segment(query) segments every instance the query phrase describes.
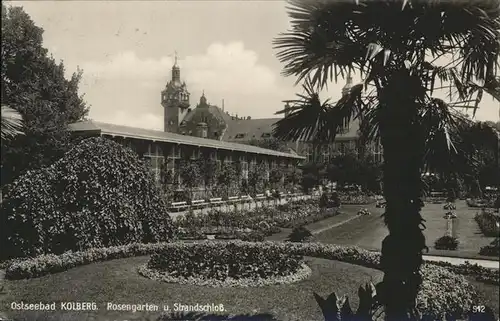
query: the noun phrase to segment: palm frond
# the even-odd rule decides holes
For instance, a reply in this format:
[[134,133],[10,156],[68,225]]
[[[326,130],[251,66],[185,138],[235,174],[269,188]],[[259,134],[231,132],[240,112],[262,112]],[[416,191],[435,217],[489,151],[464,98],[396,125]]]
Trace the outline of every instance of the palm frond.
[[[340,99],[336,104],[332,104],[329,100],[321,101],[311,79],[308,77],[303,85],[304,94],[296,94],[299,99],[290,101],[289,115],[275,123],[273,130],[273,136],[281,140],[290,141],[303,141],[317,143],[326,143],[333,142],[337,134],[343,132],[348,126],[352,120],[360,116],[363,112],[364,105],[362,94],[364,84],[358,84],[351,87],[349,93]],[[282,114],[285,110],[277,112]]]
[[10,138],[20,134],[23,134],[22,130],[23,126],[23,119],[21,114],[15,110],[7,106],[3,105],[1,107],[1,138],[2,140]]

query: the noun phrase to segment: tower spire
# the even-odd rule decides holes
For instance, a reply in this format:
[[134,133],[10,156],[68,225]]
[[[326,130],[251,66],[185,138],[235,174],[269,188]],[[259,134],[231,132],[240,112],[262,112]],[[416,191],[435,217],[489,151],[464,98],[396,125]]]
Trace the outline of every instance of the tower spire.
[[174,64],[172,67],[172,81],[173,81],[180,84],[180,69],[177,63],[178,59],[177,51],[175,51],[174,58]]
[[174,52],[174,66],[177,66],[178,55],[176,49]]

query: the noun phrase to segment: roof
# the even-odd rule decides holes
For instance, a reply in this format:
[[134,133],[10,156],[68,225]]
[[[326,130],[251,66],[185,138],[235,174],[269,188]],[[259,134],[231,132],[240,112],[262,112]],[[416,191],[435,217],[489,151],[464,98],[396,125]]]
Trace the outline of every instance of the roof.
[[[272,134],[273,129],[273,125],[282,118],[274,118],[252,119],[232,119],[230,118],[228,122],[228,127],[222,139],[222,140],[226,141],[230,140],[233,141],[247,141],[253,139],[259,139],[266,138],[261,135],[266,134]],[[238,133],[239,134],[244,134],[244,137],[239,137]]]
[[127,126],[117,125],[90,120],[74,123],[69,125],[69,129],[74,132],[90,132],[88,133],[103,135],[103,134],[120,136],[139,139],[158,141],[188,145],[243,152],[298,159],[305,159],[302,156],[270,150],[254,146],[203,138],[160,131]]
[[[227,129],[222,139],[225,141],[239,142],[238,141],[244,142],[253,139],[267,138],[262,135],[270,132],[272,134],[275,123],[283,118],[266,118],[264,119],[247,119],[229,120]],[[359,121],[352,121],[347,132],[336,136],[336,140],[346,140],[359,137],[358,131],[359,129]],[[241,136],[237,134],[245,134]]]

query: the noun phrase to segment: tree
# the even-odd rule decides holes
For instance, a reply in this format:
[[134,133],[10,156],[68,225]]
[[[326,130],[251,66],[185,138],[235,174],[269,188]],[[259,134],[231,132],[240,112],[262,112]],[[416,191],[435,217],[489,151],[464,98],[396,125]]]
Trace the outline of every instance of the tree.
[[258,163],[253,166],[250,167],[248,178],[248,185],[250,190],[253,194],[253,195],[257,194],[263,190],[265,186],[265,179],[264,175],[265,171],[264,165],[262,163]]
[[302,178],[302,170],[296,166],[292,166],[287,169],[285,173],[285,185],[288,189],[292,189],[296,187],[301,182]]
[[277,166],[271,169],[269,175],[269,181],[272,187],[276,189],[280,189],[278,188],[282,186],[282,180],[284,177],[284,173],[283,169]]
[[2,185],[10,182],[26,170],[39,168],[50,165],[64,154],[70,147],[70,134],[67,130],[67,124],[80,120],[87,114],[88,110],[82,98],[78,93],[78,87],[81,77],[81,70],[74,74],[68,81],[64,74],[65,70],[62,62],[57,64],[53,58],[49,57],[46,49],[42,47],[43,37],[43,30],[35,25],[28,15],[19,7],[7,7],[2,4],[2,46],[1,53],[2,57],[1,80],[1,103],[15,110],[23,117],[24,135],[18,135],[10,140],[2,142],[4,146],[2,150]]
[[240,184],[236,183],[237,179],[237,173],[234,164],[230,163],[223,163],[221,167],[217,181],[218,181],[218,187],[226,198],[231,194],[231,190],[234,194],[235,189],[239,189],[239,185]]
[[203,176],[201,172],[201,167],[199,161],[193,160],[182,160],[180,166],[180,175],[183,184],[187,189],[189,193],[189,197],[192,202],[193,199],[193,189],[200,186],[203,182]]
[[[445,178],[451,178],[463,171],[470,172],[472,161],[466,152],[467,144],[459,133],[471,121],[454,108],[477,108],[485,92],[500,100],[499,58],[500,46],[500,12],[495,2],[427,1],[323,1],[291,0],[290,5],[291,29],[277,38],[274,43],[280,60],[285,63],[284,74],[297,76],[299,82],[305,79],[305,87],[308,98],[294,104],[291,114],[278,122],[274,133],[275,137],[288,140],[317,137],[326,142],[333,141],[337,132],[345,128],[352,119],[361,119],[361,135],[368,141],[380,142],[383,148],[383,186],[386,203],[384,220],[390,234],[383,240],[381,266],[384,272],[383,281],[377,285],[377,300],[384,305],[387,320],[408,320],[415,314],[415,300],[422,281],[420,271],[423,250],[427,248],[421,226],[424,221],[420,215],[422,190],[421,173],[431,167]],[[334,104],[316,104],[315,108],[305,102],[317,98],[316,91],[325,87],[328,82],[355,70],[364,76],[363,82],[352,86],[346,95]],[[442,88],[449,88],[449,101],[435,97],[434,92]],[[448,61],[443,65],[438,64],[438,59]],[[436,86],[438,81],[444,82],[442,87]]]
[[282,141],[272,137],[271,138],[259,139],[252,138],[251,140],[247,142],[247,144],[263,148],[277,151],[282,152],[289,152],[289,149],[286,143]]

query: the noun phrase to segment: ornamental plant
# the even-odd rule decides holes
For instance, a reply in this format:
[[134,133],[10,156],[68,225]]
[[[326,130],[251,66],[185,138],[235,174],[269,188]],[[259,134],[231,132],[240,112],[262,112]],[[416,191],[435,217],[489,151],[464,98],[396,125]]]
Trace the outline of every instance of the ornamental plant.
[[33,256],[50,253],[59,253],[126,244],[135,242],[144,243],[167,241],[173,236],[172,222],[166,211],[166,203],[149,170],[134,152],[110,140],[98,137],[86,139],[75,146],[58,161],[49,167],[27,172],[8,187],[2,207],[2,222],[4,226],[2,254],[11,257]]
[[459,242],[457,238],[452,236],[446,235],[441,237],[435,241],[435,249],[442,250],[456,250],[458,246]]

